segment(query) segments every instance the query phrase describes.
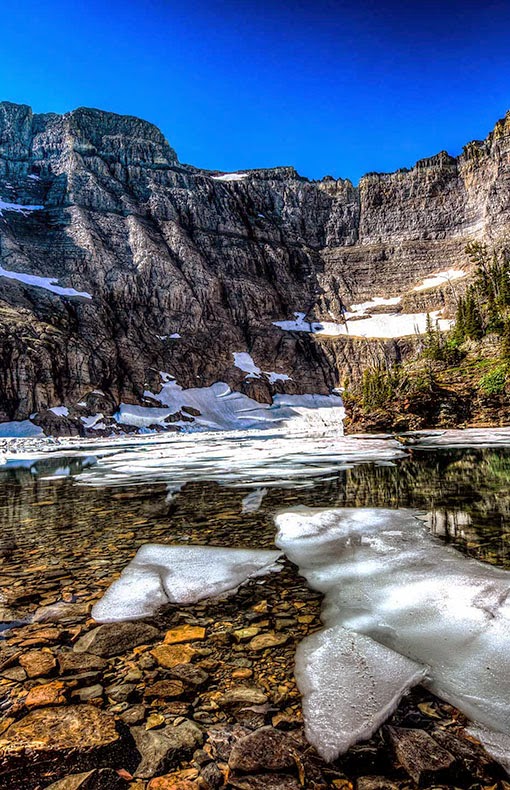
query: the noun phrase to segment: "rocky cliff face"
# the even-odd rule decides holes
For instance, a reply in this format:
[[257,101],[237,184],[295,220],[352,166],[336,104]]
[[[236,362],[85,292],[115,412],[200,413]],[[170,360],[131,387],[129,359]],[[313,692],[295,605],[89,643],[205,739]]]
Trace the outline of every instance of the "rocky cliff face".
[[[0,421],[19,420],[62,404],[72,409],[113,413],[120,402],[144,403],[144,392],[157,390],[160,371],[170,371],[182,387],[204,387],[220,380],[260,401],[269,401],[277,391],[328,393],[348,372],[357,374],[369,343],[325,332],[287,331],[273,324],[302,311],[309,319],[342,324],[345,307],[377,297],[402,297],[397,307],[374,306],[373,310],[413,312],[447,308],[457,286],[445,280],[429,290],[413,290],[426,276],[450,269],[466,269],[464,245],[472,239],[500,240],[510,228],[510,115],[498,123],[485,142],[470,143],[457,160],[443,152],[405,172],[365,175],[357,189],[346,180],[308,181],[290,167],[223,175],[183,165],[158,129],[146,121],[83,108],[64,115],[34,115],[28,107],[4,103],[0,105]],[[234,363],[234,354],[247,351],[260,369],[287,375],[287,381],[263,374],[251,378]],[[398,338],[379,340],[369,354],[401,353]],[[369,315],[366,311],[355,311],[354,319]]]

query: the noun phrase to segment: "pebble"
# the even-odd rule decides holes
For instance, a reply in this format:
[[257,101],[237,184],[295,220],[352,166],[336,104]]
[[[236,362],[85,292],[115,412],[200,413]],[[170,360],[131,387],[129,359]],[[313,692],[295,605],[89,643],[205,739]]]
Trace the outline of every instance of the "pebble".
[[287,635],[277,634],[273,632],[268,632],[256,636],[250,641],[248,647],[254,651],[261,651],[267,648],[271,648],[283,645],[287,642],[289,637]]
[[182,625],[167,631],[164,638],[164,644],[177,644],[201,640],[205,639],[206,633],[206,629],[200,626]]

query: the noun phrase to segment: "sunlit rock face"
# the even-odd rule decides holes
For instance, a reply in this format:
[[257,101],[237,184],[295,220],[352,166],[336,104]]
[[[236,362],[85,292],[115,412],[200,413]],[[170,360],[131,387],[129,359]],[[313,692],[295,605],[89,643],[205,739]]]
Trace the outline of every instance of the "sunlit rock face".
[[[413,510],[358,509],[294,510],[277,516],[277,545],[300,570],[311,586],[325,594],[322,617],[327,629],[304,640],[297,653],[296,675],[301,689],[308,737],[325,757],[330,758],[347,749],[356,733],[373,733],[406,688],[418,681],[420,668],[425,674],[425,682],[435,694],[459,708],[465,715],[494,732],[510,736],[510,573],[469,559],[433,538]],[[335,706],[328,703],[333,697],[339,703]],[[402,657],[411,662],[402,666]]]
[[[344,179],[310,182],[288,167],[227,174],[184,166],[156,126],[142,120],[84,108],[62,115],[34,115],[27,106],[2,103],[0,115],[0,421],[22,420],[60,404],[70,409],[69,419],[115,412],[121,402],[144,406],[144,392],[155,392],[160,371],[169,371],[183,388],[206,387],[220,381],[258,401],[270,403],[274,394],[330,393],[347,374],[355,376],[369,359],[402,355],[410,342],[398,338],[415,330],[427,311],[439,310],[438,320],[448,321],[451,298],[466,282],[465,242],[474,238],[498,238],[508,227],[510,194],[507,161],[510,121],[501,121],[485,142],[470,144],[458,160],[442,154],[417,164],[411,171],[366,176],[357,188]],[[294,312],[327,325],[326,332],[287,331],[276,323],[294,319]],[[236,355],[248,353],[262,375],[249,377],[235,363]],[[345,336],[343,310],[353,313],[347,333],[356,339],[356,321],[362,337],[380,337],[377,343],[360,344]],[[377,318],[381,312],[398,314],[398,319]],[[432,287],[419,291],[419,285],[432,279]],[[352,306],[371,303],[362,313]]]

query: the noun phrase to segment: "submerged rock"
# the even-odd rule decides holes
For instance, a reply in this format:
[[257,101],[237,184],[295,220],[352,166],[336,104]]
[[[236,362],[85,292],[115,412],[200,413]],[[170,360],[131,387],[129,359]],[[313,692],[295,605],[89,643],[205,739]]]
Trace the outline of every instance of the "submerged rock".
[[92,705],[72,705],[65,707],[50,707],[34,711],[10,726],[3,734],[0,743],[0,787],[7,787],[5,776],[15,776],[26,772],[27,756],[30,760],[30,775],[34,785],[27,783],[27,787],[35,786],[38,770],[53,771],[58,775],[73,769],[90,770],[94,768],[111,765],[119,765],[120,757],[122,753],[120,736],[113,717]]
[[135,772],[135,776],[141,778],[150,778],[157,774],[166,772],[170,769],[177,766],[180,759],[192,754],[194,750],[202,745],[204,738],[202,731],[198,726],[189,720],[185,720],[177,726],[170,725],[158,730],[148,730],[143,727],[134,727],[130,729],[142,758]]
[[288,737],[280,731],[270,727],[263,727],[247,735],[234,743],[228,762],[231,769],[247,773],[251,773],[263,770],[276,771],[293,767],[296,760],[296,751]]
[[78,653],[91,653],[103,657],[109,657],[119,655],[140,645],[152,642],[160,635],[158,629],[142,622],[126,622],[113,625],[107,624],[96,627],[80,638],[74,645],[74,651]]

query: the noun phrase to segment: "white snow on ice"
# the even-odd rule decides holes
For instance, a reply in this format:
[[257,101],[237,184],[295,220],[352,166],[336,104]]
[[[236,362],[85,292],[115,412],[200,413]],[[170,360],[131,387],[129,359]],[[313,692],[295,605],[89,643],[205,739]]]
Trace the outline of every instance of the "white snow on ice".
[[467,276],[467,271],[450,269],[448,270],[433,274],[423,280],[422,283],[414,287],[413,291],[420,291],[444,285],[450,282]]
[[335,477],[339,470],[347,468],[354,463],[369,461],[380,462],[402,457],[406,454],[399,442],[390,438],[357,438],[329,432],[312,432],[308,435],[233,431],[229,433],[157,434],[152,437],[114,439],[102,445],[95,443],[94,452],[98,460],[97,464],[75,478],[79,483],[94,486],[110,486],[139,485],[156,482],[174,486],[183,485],[191,481],[214,481],[225,486],[256,489],[274,487],[285,488],[312,487],[316,481]]
[[7,270],[0,266],[0,277],[15,280],[27,285],[40,288],[62,296],[79,297],[89,299],[93,299],[90,293],[77,291],[73,288],[62,287],[57,284],[58,280],[55,278],[48,278]]
[[440,430],[418,431],[405,434],[408,440],[408,444],[426,447],[493,447],[503,445],[510,445],[510,426],[500,428],[476,428]]
[[[338,627],[365,636],[394,652],[428,668],[425,684],[437,695],[458,708],[468,717],[494,731],[510,736],[510,573],[466,557],[435,539],[411,510],[362,509],[296,510],[277,515],[278,533],[276,543],[299,568],[312,587],[326,594],[321,618],[334,635]],[[307,722],[308,737],[321,753],[321,742],[325,736],[330,749],[344,750],[346,742],[341,734],[344,722],[340,719],[338,741],[329,730],[324,736],[318,715]],[[305,654],[297,670],[304,693],[313,685],[322,691],[322,680],[315,663]],[[329,657],[341,678],[345,670],[342,656],[332,642]],[[360,672],[354,707],[361,705],[360,693],[364,690],[368,707],[371,693]],[[326,672],[327,683],[332,683],[332,671]],[[314,695],[304,703],[311,706]]]
[[271,550],[256,550],[195,546],[144,544],[118,578],[109,588],[104,595],[93,607],[92,615],[97,621],[108,622],[134,619],[151,615],[166,603],[189,604],[236,589],[247,580],[280,569],[276,563],[282,552]]

